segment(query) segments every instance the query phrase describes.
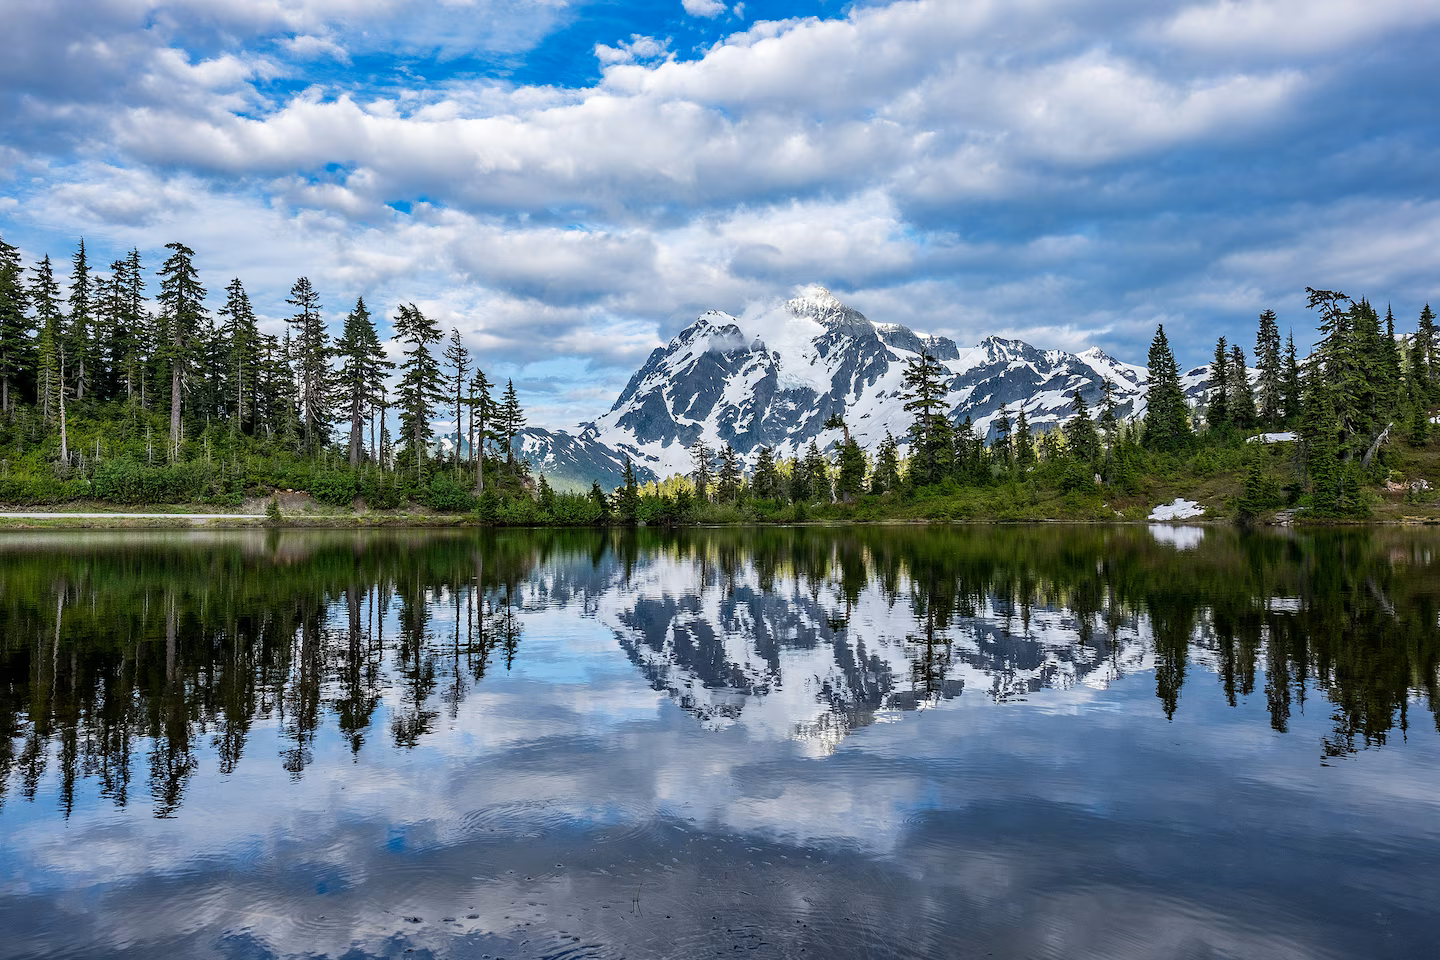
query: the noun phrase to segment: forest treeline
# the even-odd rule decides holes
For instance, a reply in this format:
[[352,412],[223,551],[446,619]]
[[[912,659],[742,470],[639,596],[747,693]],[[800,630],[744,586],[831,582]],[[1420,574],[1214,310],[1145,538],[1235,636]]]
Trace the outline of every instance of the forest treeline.
[[[1024,404],[1002,409],[987,435],[948,416],[944,367],[929,355],[910,359],[904,377],[905,410],[913,416],[905,445],[891,435],[873,452],[853,440],[842,414],[826,422],[844,438],[827,450],[814,441],[794,458],[761,447],[748,466],[737,451],[695,443],[689,473],[642,485],[627,460],[619,488],[578,494],[554,490],[513,452],[526,419],[512,381],[499,393],[453,329],[447,336],[412,303],[398,306],[389,351],[363,298],[358,298],[332,335],[313,285],[301,276],[286,298],[292,309],[283,338],[261,332],[245,286],[233,278],[213,314],[190,248],[174,242],[152,276],[135,249],[102,270],[92,267],[83,240],[71,256],[65,294],[48,255],[27,269],[15,248],[0,238],[0,503],[27,505],[81,501],[234,504],[281,488],[305,490],[323,504],[385,510],[414,502],[441,511],[474,511],[484,523],[568,525],[802,520],[809,518],[1110,516],[1112,502],[1204,485],[1208,478],[1231,476],[1231,488],[1217,487],[1239,518],[1290,506],[1318,518],[1364,517],[1385,481],[1407,481],[1404,452],[1426,449],[1440,392],[1440,360],[1433,311],[1425,304],[1412,331],[1397,336],[1395,317],[1337,291],[1307,289],[1318,325],[1318,345],[1302,359],[1291,336],[1283,343],[1274,311],[1260,313],[1252,362],[1240,344],[1217,341],[1208,391],[1199,406],[1188,405],[1164,328],[1158,328],[1148,354],[1149,392],[1143,417],[1121,417],[1108,381],[1099,396],[1073,395],[1073,413],[1058,430],[1033,430]],[[1294,443],[1246,443],[1254,434],[1296,433]],[[457,426],[438,447],[434,424],[442,416]]]
[[[261,331],[244,283],[232,278],[217,311],[206,308],[209,291],[196,271],[194,251],[181,243],[166,244],[167,257],[151,275],[135,248],[103,270],[92,265],[83,239],[71,257],[65,294],[49,255],[27,269],[14,246],[0,240],[0,503],[33,504],[89,499],[122,503],[208,502],[230,504],[280,488],[305,489],[321,502],[347,506],[358,496],[379,510],[415,500],[437,509],[472,509],[490,486],[501,495],[521,487],[526,467],[511,452],[526,420],[512,381],[499,393],[453,329],[447,336],[413,304],[401,304],[391,322],[394,343],[388,352],[364,298],[357,298],[333,335],[310,279],[297,278],[286,301],[293,308],[283,338]],[[436,452],[436,413],[455,419],[449,453]]]

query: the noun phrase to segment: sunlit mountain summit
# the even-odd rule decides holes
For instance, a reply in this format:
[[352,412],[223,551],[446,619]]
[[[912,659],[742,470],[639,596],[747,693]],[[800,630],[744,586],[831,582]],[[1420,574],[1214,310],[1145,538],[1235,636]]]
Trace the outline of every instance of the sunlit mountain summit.
[[[1077,392],[1093,410],[1109,384],[1117,416],[1132,416],[1144,411],[1147,369],[1116,360],[1095,347],[1079,353],[1040,349],[1022,341],[992,336],[967,349],[944,337],[922,335],[900,324],[876,323],[820,286],[810,286],[791,299],[747,310],[739,316],[708,310],[647,358],[606,413],[571,432],[527,431],[520,442],[522,454],[554,480],[587,486],[594,477],[607,487],[616,484],[625,458],[631,458],[642,480],[689,471],[692,445],[700,440],[713,449],[728,446],[749,461],[762,446],[792,458],[814,440],[822,450],[841,442],[846,428],[862,447],[874,452],[889,434],[904,444],[913,415],[904,409],[903,378],[907,363],[927,354],[941,364],[947,416],[958,426],[968,417],[976,430],[987,435],[1002,411],[1013,418],[1023,408],[1033,430],[1051,430],[1072,415]],[[1186,377],[1188,391],[1200,390],[1204,380],[1203,367]],[[827,426],[838,413],[846,427]]]

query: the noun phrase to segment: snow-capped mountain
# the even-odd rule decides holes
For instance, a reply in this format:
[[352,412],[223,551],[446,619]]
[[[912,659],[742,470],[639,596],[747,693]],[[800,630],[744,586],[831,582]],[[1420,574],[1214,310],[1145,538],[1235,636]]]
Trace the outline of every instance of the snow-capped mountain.
[[[1131,416],[1144,411],[1147,369],[1115,360],[1095,347],[1077,354],[1034,347],[1022,341],[990,337],[967,349],[948,339],[922,335],[897,324],[875,323],[817,286],[788,301],[736,317],[716,310],[705,313],[646,359],[606,414],[570,433],[528,430],[520,449],[542,473],[588,488],[592,476],[608,487],[616,484],[624,456],[632,457],[640,480],[689,471],[691,445],[700,438],[714,449],[726,444],[751,461],[760,446],[772,446],[779,455],[795,456],[814,438],[823,449],[841,441],[842,431],[822,425],[838,412],[862,447],[874,451],[889,432],[903,443],[913,416],[905,411],[902,384],[906,362],[925,351],[941,363],[948,386],[947,413],[958,424],[968,415],[977,429],[988,434],[1002,407],[1013,417],[1022,406],[1034,432],[1050,431],[1072,415],[1075,392],[1097,408],[1105,381],[1112,383],[1119,415]],[[1183,381],[1192,399],[1202,394],[1208,370],[1203,366],[1187,373]]]

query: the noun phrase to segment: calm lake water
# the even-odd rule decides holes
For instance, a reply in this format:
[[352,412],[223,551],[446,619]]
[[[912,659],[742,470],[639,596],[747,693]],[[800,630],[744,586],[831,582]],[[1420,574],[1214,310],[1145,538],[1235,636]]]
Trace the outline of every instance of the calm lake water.
[[1025,527],[435,533],[61,533],[0,535],[0,957],[846,957],[1267,958],[1436,956],[1440,871],[1440,536],[1424,530],[1251,534],[1221,528]]

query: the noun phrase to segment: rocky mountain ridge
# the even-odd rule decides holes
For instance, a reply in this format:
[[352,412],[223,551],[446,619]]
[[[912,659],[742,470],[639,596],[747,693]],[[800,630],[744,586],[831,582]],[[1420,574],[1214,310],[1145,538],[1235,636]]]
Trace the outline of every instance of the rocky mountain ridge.
[[[720,311],[705,312],[664,346],[656,348],[605,413],[571,432],[530,429],[517,441],[517,451],[555,483],[588,488],[593,478],[607,488],[617,485],[624,458],[630,456],[642,481],[690,470],[690,448],[697,439],[714,448],[728,445],[749,462],[763,445],[788,458],[802,451],[813,438],[823,449],[841,442],[841,430],[823,426],[833,413],[843,414],[852,436],[867,450],[875,450],[889,433],[903,443],[912,417],[904,411],[902,380],[907,361],[926,351],[941,363],[947,383],[946,413],[957,425],[969,416],[975,428],[988,434],[1003,407],[1012,417],[1022,408],[1036,433],[1054,429],[1071,416],[1076,391],[1094,408],[1100,404],[1103,383],[1110,381],[1121,417],[1139,415],[1145,408],[1147,369],[1117,360],[1095,347],[1079,353],[1040,349],[1022,341],[992,336],[967,349],[944,337],[925,336],[900,325],[873,322],[820,287],[811,287],[793,299],[736,317]],[[1202,396],[1209,368],[1200,366],[1184,375],[1183,382],[1192,401]]]

